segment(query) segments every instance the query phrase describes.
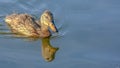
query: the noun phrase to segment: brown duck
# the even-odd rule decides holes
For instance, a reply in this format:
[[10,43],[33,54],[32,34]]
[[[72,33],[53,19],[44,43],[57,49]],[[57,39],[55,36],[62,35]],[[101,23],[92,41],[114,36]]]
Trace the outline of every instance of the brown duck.
[[40,20],[36,21],[35,18],[30,15],[26,14],[14,14],[16,13],[6,16],[5,21],[9,26],[13,33],[17,33],[30,37],[38,37],[43,38],[51,36],[51,34],[49,28],[54,32],[58,32],[58,31],[54,23],[53,16],[51,12],[47,10],[45,10],[42,15],[41,14]]

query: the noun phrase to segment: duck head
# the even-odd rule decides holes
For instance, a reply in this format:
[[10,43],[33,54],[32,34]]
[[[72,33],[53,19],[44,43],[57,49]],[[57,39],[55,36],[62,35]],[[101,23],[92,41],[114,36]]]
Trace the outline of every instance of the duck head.
[[54,23],[53,15],[52,14],[49,10],[45,10],[41,16],[40,20],[41,24],[42,25],[46,26],[48,30],[48,26],[53,32],[58,32],[58,31]]

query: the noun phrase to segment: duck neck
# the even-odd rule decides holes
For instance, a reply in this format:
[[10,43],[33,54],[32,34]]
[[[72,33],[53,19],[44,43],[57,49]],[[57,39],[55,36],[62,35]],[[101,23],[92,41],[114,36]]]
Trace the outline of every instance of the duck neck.
[[46,24],[41,23],[41,30],[44,31],[49,31],[48,26],[44,25]]
[[40,32],[42,37],[47,37],[51,35],[47,25],[46,25],[42,23],[41,24],[41,32]]

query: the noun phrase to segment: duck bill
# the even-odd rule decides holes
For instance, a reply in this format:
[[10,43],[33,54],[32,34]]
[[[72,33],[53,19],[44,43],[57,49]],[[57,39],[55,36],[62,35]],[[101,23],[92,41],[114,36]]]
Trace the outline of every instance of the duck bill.
[[55,23],[51,23],[49,27],[50,27],[50,29],[54,32],[58,32],[58,31],[55,25],[53,24]]

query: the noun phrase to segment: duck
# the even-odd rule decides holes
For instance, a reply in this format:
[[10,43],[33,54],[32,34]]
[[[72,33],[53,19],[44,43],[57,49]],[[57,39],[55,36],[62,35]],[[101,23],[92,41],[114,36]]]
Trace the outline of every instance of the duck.
[[10,15],[7,15],[4,20],[5,20],[5,21],[10,28],[10,30],[14,33],[20,34],[24,35],[28,37],[35,37],[44,38],[49,37],[53,34],[50,33],[55,32],[57,33],[58,31],[55,24],[54,25],[54,20],[52,12],[48,11],[50,10],[45,10],[41,15],[39,19],[40,20],[37,20],[33,17],[30,15],[26,13],[22,14],[14,13]]

